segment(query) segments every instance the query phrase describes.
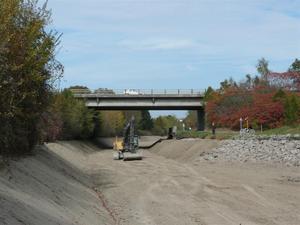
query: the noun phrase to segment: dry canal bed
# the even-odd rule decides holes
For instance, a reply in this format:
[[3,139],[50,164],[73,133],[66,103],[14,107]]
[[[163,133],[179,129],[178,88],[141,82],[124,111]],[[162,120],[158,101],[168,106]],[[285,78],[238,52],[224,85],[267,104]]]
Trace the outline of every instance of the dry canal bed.
[[300,224],[300,168],[277,163],[251,162],[244,163],[232,161],[204,160],[200,157],[221,144],[217,141],[207,140],[178,140],[176,141],[165,141],[148,150],[144,150],[144,160],[124,162],[112,160],[112,150],[102,150],[89,143],[75,142],[63,142],[49,144],[35,156],[16,161],[11,163],[10,170],[2,169],[0,181],[0,224],[82,224],[86,225],[103,224],[138,225],[146,224],[151,225],[191,225],[195,224],[230,225],[235,224],[240,225],[261,224],[296,225]]

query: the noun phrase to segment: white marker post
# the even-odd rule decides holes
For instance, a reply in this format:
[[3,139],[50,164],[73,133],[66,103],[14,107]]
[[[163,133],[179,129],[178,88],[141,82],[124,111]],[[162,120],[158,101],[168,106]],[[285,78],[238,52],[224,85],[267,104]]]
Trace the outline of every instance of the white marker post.
[[240,131],[242,131],[243,127],[243,118],[241,116],[240,121]]

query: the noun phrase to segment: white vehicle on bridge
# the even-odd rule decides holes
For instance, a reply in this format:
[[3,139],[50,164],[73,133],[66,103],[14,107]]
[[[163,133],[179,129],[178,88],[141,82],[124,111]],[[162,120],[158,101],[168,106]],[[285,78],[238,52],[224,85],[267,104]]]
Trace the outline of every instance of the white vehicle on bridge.
[[125,95],[139,95],[140,94],[138,90],[132,89],[126,89],[124,92]]

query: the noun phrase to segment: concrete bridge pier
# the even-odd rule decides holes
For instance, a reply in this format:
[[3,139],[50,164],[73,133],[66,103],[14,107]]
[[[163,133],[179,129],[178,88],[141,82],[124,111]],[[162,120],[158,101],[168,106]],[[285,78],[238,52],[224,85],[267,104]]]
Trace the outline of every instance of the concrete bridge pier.
[[205,113],[204,109],[199,109],[201,110],[197,110],[197,130],[200,131],[204,131],[205,127]]

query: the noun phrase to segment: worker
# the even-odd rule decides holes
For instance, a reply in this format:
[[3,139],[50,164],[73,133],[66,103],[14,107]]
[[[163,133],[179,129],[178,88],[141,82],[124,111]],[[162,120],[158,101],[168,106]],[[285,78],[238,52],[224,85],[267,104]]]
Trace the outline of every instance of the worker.
[[216,127],[215,122],[212,122],[212,133],[214,137],[216,133]]

